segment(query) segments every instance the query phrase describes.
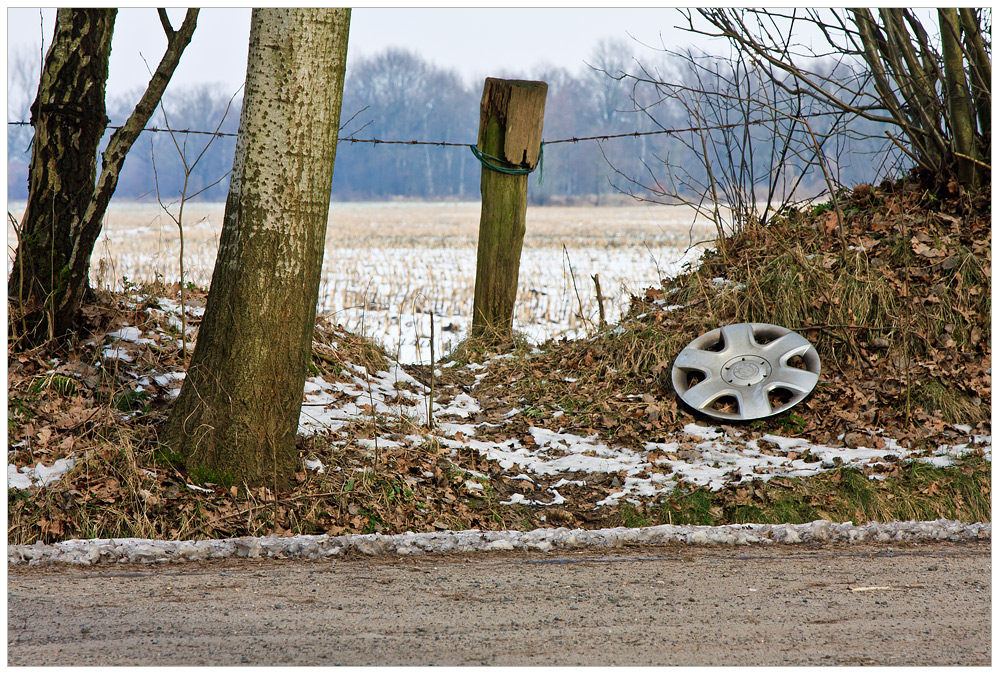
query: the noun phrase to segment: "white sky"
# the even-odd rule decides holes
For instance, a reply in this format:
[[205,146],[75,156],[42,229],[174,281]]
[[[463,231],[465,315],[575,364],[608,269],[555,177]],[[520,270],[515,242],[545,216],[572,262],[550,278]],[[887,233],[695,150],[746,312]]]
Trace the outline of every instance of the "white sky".
[[[352,13],[348,59],[371,55],[392,46],[409,48],[438,66],[456,70],[467,83],[475,83],[490,75],[525,71],[543,63],[578,71],[601,38],[637,39],[648,44],[661,45],[661,36],[670,49],[692,43],[692,36],[673,28],[681,17],[671,8],[561,8],[539,9],[511,8],[481,9],[449,8],[427,9],[401,8],[384,9],[355,8]],[[206,8],[201,11],[196,32],[172,80],[184,84],[221,83],[226,91],[236,91],[245,75],[250,9]],[[115,28],[108,90],[109,98],[145,86],[149,76],[140,53],[154,69],[166,44],[154,8],[125,8],[120,10]],[[8,8],[7,13],[8,54],[26,49],[39,54],[42,33],[38,9]],[[51,39],[55,10],[43,10],[45,42]],[[175,29],[180,23],[184,10],[169,10]],[[636,44],[636,53],[653,53]]]

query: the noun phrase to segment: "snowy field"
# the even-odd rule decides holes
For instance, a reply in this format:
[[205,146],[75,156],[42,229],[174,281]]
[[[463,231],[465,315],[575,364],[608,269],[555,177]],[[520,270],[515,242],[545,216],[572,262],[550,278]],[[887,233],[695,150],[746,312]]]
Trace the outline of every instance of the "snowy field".
[[[471,319],[480,203],[391,203],[337,203],[331,209],[318,309],[349,330],[377,339],[400,363],[429,363],[430,311],[435,321],[435,356],[446,353],[465,336]],[[638,293],[664,277],[676,274],[684,261],[698,258],[700,251],[691,245],[712,239],[713,230],[684,207],[637,205],[622,207],[529,207],[521,267],[515,327],[537,343],[557,336],[577,337],[597,320],[598,312],[593,275],[598,273],[608,321],[614,322],[628,302],[629,292]],[[121,290],[123,276],[135,283],[161,278],[170,284],[178,279],[178,228],[155,204],[112,204],[92,261],[92,281],[99,286]],[[190,204],[185,207],[185,280],[206,288],[210,282],[224,211],[224,204]],[[25,204],[9,203],[10,212],[19,220]],[[15,245],[14,231],[8,224],[8,245]]]

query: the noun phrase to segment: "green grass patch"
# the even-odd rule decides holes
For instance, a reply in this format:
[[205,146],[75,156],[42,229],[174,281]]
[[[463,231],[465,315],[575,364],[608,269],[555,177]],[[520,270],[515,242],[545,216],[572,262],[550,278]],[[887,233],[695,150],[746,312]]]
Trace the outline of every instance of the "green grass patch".
[[215,470],[205,467],[194,467],[189,471],[188,475],[191,481],[197,485],[203,485],[210,484],[222,486],[227,488],[236,484],[236,476],[230,472],[221,470]]
[[53,373],[36,379],[32,383],[29,387],[29,391],[33,393],[40,393],[51,390],[62,396],[72,396],[76,391],[76,384],[75,380],[69,377]]
[[632,523],[714,525],[744,523],[780,524],[785,523],[803,523],[819,520],[854,523],[947,519],[969,522],[986,522],[991,520],[990,462],[981,457],[970,457],[944,469],[917,461],[906,462],[894,467],[883,480],[868,477],[864,471],[851,467],[845,467],[815,476],[799,478],[775,478],[767,482],[757,481],[713,492],[706,488],[679,487],[659,503],[646,506],[641,512],[630,505],[620,510],[621,525]]

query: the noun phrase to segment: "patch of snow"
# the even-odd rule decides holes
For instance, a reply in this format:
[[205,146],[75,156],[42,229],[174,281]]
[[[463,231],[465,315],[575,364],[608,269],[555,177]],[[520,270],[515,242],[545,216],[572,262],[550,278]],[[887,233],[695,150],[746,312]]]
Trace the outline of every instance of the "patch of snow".
[[570,480],[563,478],[551,486],[551,489],[562,487],[566,485],[571,485],[586,486],[586,481],[580,481]]
[[214,490],[195,485],[191,484],[186,484],[186,486],[192,490],[210,493],[214,492]]
[[806,449],[810,446],[810,442],[801,438],[788,438],[769,434],[765,434],[762,438],[764,440],[778,445],[781,450],[786,452],[795,449]]
[[306,380],[304,384],[304,394],[308,395],[309,394],[334,388],[332,385],[320,377],[314,377]]
[[153,378],[154,382],[162,387],[168,387],[173,381],[182,380],[186,377],[186,372],[170,372],[165,374],[155,375]]
[[[338,428],[350,420],[371,415],[371,407],[375,414],[408,418],[421,425],[427,423],[427,410],[425,398],[427,388],[402,370],[397,364],[388,370],[369,375],[362,367],[360,373],[352,376],[352,383],[328,383],[320,377],[308,378],[299,426],[299,433],[307,434]],[[356,373],[358,368],[348,364]]]
[[318,459],[304,459],[304,465],[306,469],[315,471],[318,473],[325,473],[326,466]]
[[125,326],[125,327],[107,334],[111,338],[128,341],[135,342],[141,337],[141,331],[137,328],[129,326]]
[[139,344],[150,344],[155,343],[155,339],[145,338],[141,338],[142,333],[138,328],[130,326],[125,327],[107,334],[110,337],[114,339]]
[[116,360],[126,362],[132,362],[133,358],[129,352],[122,346],[115,345],[102,350],[102,358],[106,360]]
[[395,448],[402,447],[401,443],[386,438],[370,439],[359,439],[355,439],[356,444],[360,447],[367,449],[375,449],[376,447],[384,449],[387,448]]
[[445,408],[435,411],[439,414],[452,415],[465,418],[472,414],[476,414],[482,411],[477,400],[465,393],[460,393],[452,399],[451,403]]
[[452,437],[459,433],[461,433],[469,437],[475,436],[476,430],[476,425],[470,424],[461,424],[444,422],[436,423],[436,429]]
[[692,423],[690,423],[684,426],[683,431],[686,434],[702,438],[706,440],[711,440],[719,438],[724,435],[714,427],[707,427]]
[[982,541],[991,539],[991,523],[967,523],[943,520],[855,524],[818,521],[801,524],[773,525],[749,524],[714,526],[664,525],[641,528],[613,528],[597,530],[546,528],[526,532],[469,530],[389,535],[311,535],[252,537],[210,540],[165,541],[133,538],[73,540],[51,544],[8,545],[8,565],[45,565],[60,563],[86,566],[100,564],[196,561],[225,558],[282,558],[323,559],[357,553],[364,555],[407,555],[482,552],[501,550],[614,549],[626,546],[676,543],[697,546],[728,546],[872,542],[883,543],[941,541]]
[[45,486],[57,481],[68,471],[72,468],[75,462],[74,458],[62,458],[55,460],[51,466],[47,466],[39,462],[33,467],[18,467],[12,464],[8,464],[8,489],[25,490],[35,487]]

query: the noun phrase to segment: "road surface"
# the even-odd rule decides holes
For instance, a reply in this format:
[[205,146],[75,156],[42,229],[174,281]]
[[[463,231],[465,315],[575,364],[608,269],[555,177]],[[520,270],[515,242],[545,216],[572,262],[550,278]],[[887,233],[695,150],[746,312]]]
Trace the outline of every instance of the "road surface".
[[31,568],[8,567],[8,665],[381,665],[991,665],[990,542],[958,544],[940,543],[882,548],[870,545],[707,547],[661,546],[585,552],[503,553],[324,560],[231,560],[206,563]]

